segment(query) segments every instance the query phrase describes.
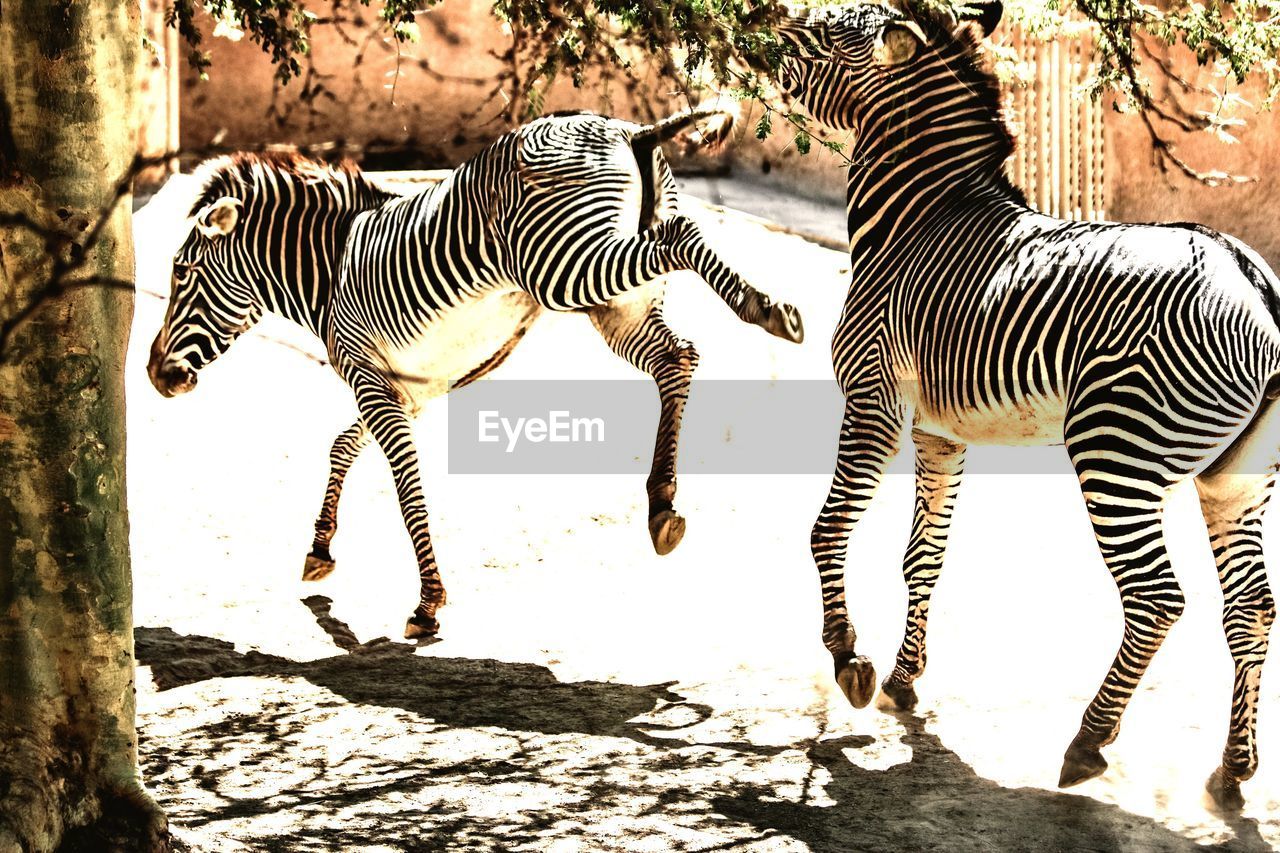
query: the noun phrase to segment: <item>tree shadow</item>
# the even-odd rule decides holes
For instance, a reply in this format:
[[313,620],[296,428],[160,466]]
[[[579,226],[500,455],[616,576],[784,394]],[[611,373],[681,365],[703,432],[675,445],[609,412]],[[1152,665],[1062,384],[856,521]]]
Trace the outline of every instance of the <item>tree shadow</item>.
[[[769,839],[799,841],[812,850],[1198,850],[1203,848],[1151,820],[1085,797],[1029,788],[1009,789],[979,776],[914,716],[901,715],[912,760],[885,770],[866,770],[851,762],[844,752],[868,749],[876,740],[866,735],[763,746],[739,732],[717,740],[700,732],[726,730],[716,709],[686,700],[670,683],[645,685],[592,681],[564,682],[540,665],[414,655],[415,645],[381,639],[362,644],[318,596],[303,600],[343,654],[306,663],[254,651],[239,653],[229,642],[157,628],[136,629],[136,653],[161,691],[210,679],[249,676],[305,679],[339,698],[256,702],[252,713],[221,713],[216,721],[157,738],[144,726],[140,753],[146,775],[178,828],[225,830],[258,851],[345,850],[369,845],[398,850],[543,848],[553,840],[599,849],[601,825],[622,827],[607,847],[728,849]],[[355,712],[346,704],[382,708],[380,728],[349,732],[341,750],[326,749],[323,732],[345,710],[348,720],[379,715]],[[1255,821],[1236,819],[1236,837],[1218,850],[1267,850]],[[806,777],[797,796],[793,783],[798,774]],[[822,716],[817,709],[780,712]]]

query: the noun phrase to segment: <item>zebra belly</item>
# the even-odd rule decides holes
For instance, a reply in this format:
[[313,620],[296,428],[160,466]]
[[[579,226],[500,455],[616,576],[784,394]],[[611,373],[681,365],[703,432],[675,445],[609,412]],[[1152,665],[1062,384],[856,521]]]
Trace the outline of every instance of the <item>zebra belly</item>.
[[960,443],[982,445],[1038,446],[1062,444],[1064,439],[1065,404],[1060,400],[1045,398],[1034,398],[988,408],[971,408],[942,412],[930,412],[923,406],[916,406],[915,427],[924,432],[943,437]]
[[503,291],[487,294],[451,308],[434,320],[407,346],[388,350],[384,355],[395,384],[416,411],[428,400],[444,394],[455,384],[470,381],[494,368],[507,357],[542,310],[530,295],[522,291]]

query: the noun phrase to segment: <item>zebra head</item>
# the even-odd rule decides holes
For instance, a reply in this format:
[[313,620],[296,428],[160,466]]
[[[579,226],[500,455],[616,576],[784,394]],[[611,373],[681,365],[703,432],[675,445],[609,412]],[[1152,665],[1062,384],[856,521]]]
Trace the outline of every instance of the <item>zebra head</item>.
[[263,311],[261,297],[244,274],[243,235],[236,234],[243,207],[242,199],[224,196],[206,204],[195,213],[193,229],[173,259],[170,301],[164,322],[151,347],[148,372],[153,385],[163,396],[170,397],[190,391],[196,384],[198,371],[226,351],[235,339],[259,320]]
[[834,129],[855,131],[859,136],[881,122],[886,109],[912,103],[917,96],[936,88],[954,56],[966,53],[999,22],[1003,9],[1000,0],[970,0],[966,7],[975,12],[963,19],[947,14],[930,13],[904,6],[867,2],[793,10],[774,29],[789,53],[780,66],[780,82],[817,120]]

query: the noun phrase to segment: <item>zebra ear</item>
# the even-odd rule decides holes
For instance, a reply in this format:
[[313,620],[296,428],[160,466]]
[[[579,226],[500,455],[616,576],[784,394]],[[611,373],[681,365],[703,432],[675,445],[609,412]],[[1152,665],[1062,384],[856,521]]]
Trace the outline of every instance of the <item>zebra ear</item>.
[[983,38],[989,36],[1002,19],[1004,8],[1001,0],[973,0],[965,5],[968,9],[967,13],[962,13],[959,17],[958,26],[964,26],[970,23],[975,23]]
[[229,197],[224,197],[204,207],[196,216],[196,226],[205,237],[212,239],[229,234],[234,228],[238,221],[242,204],[241,200]]

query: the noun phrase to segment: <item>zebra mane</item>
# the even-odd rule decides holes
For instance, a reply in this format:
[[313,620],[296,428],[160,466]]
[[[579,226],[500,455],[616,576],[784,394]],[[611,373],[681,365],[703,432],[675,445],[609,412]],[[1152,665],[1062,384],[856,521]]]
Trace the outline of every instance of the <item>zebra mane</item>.
[[[932,43],[939,45],[939,56],[991,117],[994,128],[1007,149],[1006,159],[1014,153],[1018,145],[1018,137],[1009,120],[1009,112],[1005,109],[1000,82],[984,60],[981,29],[974,23],[957,26],[941,14],[923,10],[920,6],[912,4],[907,14],[921,26]],[[1006,179],[1002,168],[999,176],[1020,201],[1026,202],[1025,193]]]
[[350,191],[340,195],[366,202],[360,207],[375,206],[396,196],[372,183],[352,161],[345,159],[334,165],[311,159],[293,150],[273,150],[262,152],[241,152],[206,160],[195,171],[196,177],[201,180],[202,188],[188,215],[194,216],[207,205],[224,196],[245,199],[253,194],[257,186],[256,174],[268,174],[291,181],[300,186],[321,183]]

